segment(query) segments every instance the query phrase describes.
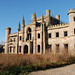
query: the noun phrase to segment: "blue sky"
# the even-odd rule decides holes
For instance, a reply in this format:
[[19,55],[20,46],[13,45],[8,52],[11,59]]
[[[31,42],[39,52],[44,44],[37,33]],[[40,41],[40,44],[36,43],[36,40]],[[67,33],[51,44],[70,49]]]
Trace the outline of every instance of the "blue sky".
[[36,12],[37,17],[40,17],[42,14],[45,15],[45,11],[46,9],[50,9],[51,11],[51,16],[52,14],[55,18],[55,15],[60,15],[60,20],[64,22],[68,22],[68,17],[67,12],[68,14],[68,9],[73,8],[75,8],[75,0],[0,0],[0,41],[5,41],[5,28],[7,27],[11,27],[12,29],[11,33],[12,31],[12,33],[17,32],[17,29],[19,21],[20,21],[20,22],[22,26],[22,19],[23,15],[25,19],[25,24],[26,26],[29,22],[30,24],[31,16],[34,12]]

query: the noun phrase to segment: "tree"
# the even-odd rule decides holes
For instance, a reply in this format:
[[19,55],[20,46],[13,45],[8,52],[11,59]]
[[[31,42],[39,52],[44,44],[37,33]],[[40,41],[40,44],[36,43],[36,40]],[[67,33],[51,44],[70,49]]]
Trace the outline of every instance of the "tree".
[[0,41],[0,45],[4,45],[6,43],[4,41]]

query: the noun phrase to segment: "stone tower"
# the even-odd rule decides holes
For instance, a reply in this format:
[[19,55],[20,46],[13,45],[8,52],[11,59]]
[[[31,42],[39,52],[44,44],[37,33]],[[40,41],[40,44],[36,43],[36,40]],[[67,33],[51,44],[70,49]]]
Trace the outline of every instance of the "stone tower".
[[50,10],[46,10],[46,26],[49,26],[50,24]]
[[8,46],[9,38],[9,34],[11,34],[11,29],[12,28],[8,27],[6,29],[5,41],[5,54],[8,53],[8,49],[9,51]]
[[[73,37],[71,38],[70,36],[70,41],[69,39],[70,42],[70,44],[69,53],[75,52],[73,51],[75,48],[75,44],[74,46],[75,43],[75,37],[73,36],[75,31],[74,32],[75,26],[75,7],[73,10],[72,8],[68,10],[69,20],[69,28],[68,35]],[[71,40],[73,40],[74,38],[74,41]]]
[[74,23],[75,19],[75,8],[73,9],[69,9],[68,11],[69,19],[69,23]]

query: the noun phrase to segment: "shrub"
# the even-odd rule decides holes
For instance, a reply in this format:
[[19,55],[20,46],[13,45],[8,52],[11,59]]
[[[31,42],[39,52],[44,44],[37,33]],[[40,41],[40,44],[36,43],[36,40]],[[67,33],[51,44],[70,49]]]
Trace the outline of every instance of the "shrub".
[[14,55],[8,54],[4,55],[6,54],[0,54],[0,67],[1,71],[0,69],[0,75],[22,75],[22,74],[26,75],[30,72],[40,70],[45,70],[46,69],[59,67],[69,64],[75,63],[75,56],[68,55],[62,54],[63,55],[58,54],[54,54],[40,55],[18,55],[12,54]]

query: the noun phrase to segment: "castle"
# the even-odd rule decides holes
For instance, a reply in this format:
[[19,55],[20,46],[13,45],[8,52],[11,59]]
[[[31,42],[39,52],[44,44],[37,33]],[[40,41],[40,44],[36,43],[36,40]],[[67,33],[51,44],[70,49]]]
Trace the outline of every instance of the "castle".
[[52,54],[57,53],[62,53],[64,51],[65,53],[74,54],[75,54],[75,8],[73,9],[68,10],[69,19],[69,23],[60,23],[60,15],[56,15],[56,18],[52,17],[50,14],[50,10],[46,10],[46,14],[44,17],[42,14],[42,17],[36,18],[36,14],[35,12],[32,16],[32,23],[27,25],[25,25],[25,22],[24,17],[23,15],[22,26],[22,31],[20,28],[20,21],[18,27],[18,28],[16,33],[11,33],[11,28],[9,27],[6,28],[5,44],[5,54],[8,54],[6,53],[11,54],[41,54],[54,53]]

